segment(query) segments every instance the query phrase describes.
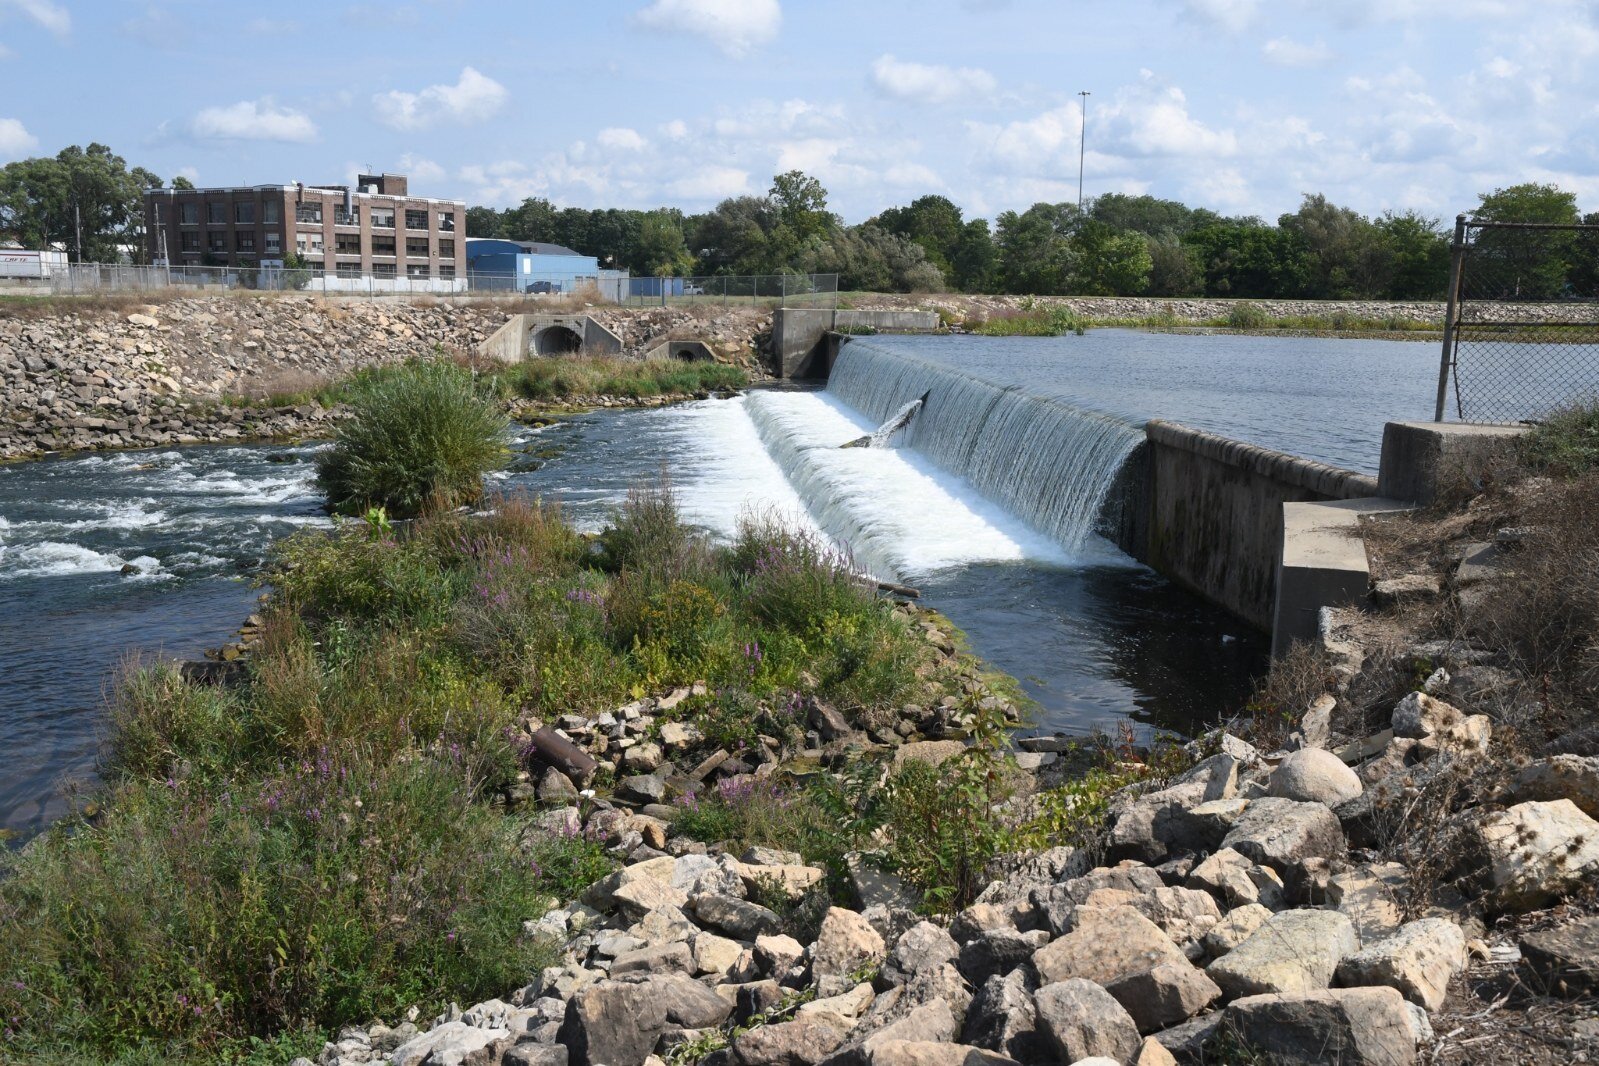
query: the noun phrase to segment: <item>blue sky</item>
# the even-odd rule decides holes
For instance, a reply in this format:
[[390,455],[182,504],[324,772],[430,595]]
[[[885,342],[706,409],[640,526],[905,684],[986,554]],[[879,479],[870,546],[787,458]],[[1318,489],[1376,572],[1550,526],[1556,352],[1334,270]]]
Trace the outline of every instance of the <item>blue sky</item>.
[[404,0],[278,5],[201,0],[0,0],[0,162],[97,139],[166,178],[180,173],[203,185],[346,181],[365,166],[411,174],[415,191],[504,207],[536,194],[563,205],[706,208],[727,195],[765,190],[773,173],[797,167],[819,176],[848,222],[934,191],[978,215],[1076,196],[1081,90],[1088,89],[1086,192],[1147,192],[1225,211],[1276,217],[1313,190],[1368,213],[1412,206],[1443,217],[1471,207],[1480,191],[1524,180],[1557,181],[1599,210],[1599,3],[1587,0],[1135,0],[1111,2],[1020,0]]

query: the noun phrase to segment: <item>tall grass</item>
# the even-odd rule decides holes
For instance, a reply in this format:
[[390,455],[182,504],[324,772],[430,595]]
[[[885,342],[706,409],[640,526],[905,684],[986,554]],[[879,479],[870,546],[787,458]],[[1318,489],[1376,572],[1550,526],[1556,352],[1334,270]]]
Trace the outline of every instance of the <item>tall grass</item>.
[[1568,406],[1554,412],[1534,427],[1518,441],[1518,449],[1523,462],[1536,471],[1566,476],[1578,475],[1599,470],[1599,403],[1590,402]]
[[353,515],[380,506],[396,517],[411,517],[429,508],[451,508],[476,501],[482,494],[482,475],[504,463],[506,419],[469,372],[441,357],[363,372],[345,389],[351,417],[339,425],[332,448],[318,457],[318,483],[327,494],[331,509]]
[[505,395],[543,401],[606,396],[637,398],[676,395],[689,395],[742,388],[748,384],[748,375],[743,369],[719,362],[688,362],[661,360],[633,360],[605,357],[574,356],[531,359],[497,372],[497,380]]

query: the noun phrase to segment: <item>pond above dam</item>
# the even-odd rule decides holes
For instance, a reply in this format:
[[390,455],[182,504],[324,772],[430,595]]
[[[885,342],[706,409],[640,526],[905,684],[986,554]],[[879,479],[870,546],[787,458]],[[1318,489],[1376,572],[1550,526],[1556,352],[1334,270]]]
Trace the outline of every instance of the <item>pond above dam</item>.
[[[1136,424],[1157,414],[1355,468],[1373,469],[1384,419],[1426,416],[1435,346],[1421,344],[1146,334],[1107,330],[1047,340],[922,337],[870,338],[843,362],[866,356],[884,364],[860,377],[862,390],[774,390],[650,411],[600,411],[516,433],[516,461],[496,485],[559,498],[574,521],[596,529],[633,484],[670,470],[685,517],[724,536],[749,509],[772,508],[845,543],[862,567],[915,585],[969,634],[974,652],[1024,681],[1041,729],[1079,734],[1122,721],[1183,731],[1241,705],[1265,654],[1260,635],[1129,560],[1094,533],[1091,499],[1138,436]],[[314,448],[267,445],[67,457],[0,468],[0,724],[11,742],[0,778],[0,825],[24,838],[64,811],[63,780],[90,778],[104,724],[103,694],[119,663],[135,651],[190,657],[222,641],[254,606],[250,580],[271,538],[324,522],[311,478]],[[926,420],[883,449],[839,449],[904,404],[885,388],[889,362],[912,398],[931,388]],[[1043,409],[1013,395],[1008,432],[1026,440],[1030,426],[1053,425],[1033,442],[1035,467],[1005,467],[1016,448],[999,448],[982,384],[1051,399]],[[975,381],[961,410],[918,377],[954,367]],[[1065,478],[1038,486],[1034,502],[993,488],[1005,468],[1020,478]],[[1334,403],[1332,378],[1340,359],[1352,381],[1344,403]],[[1079,453],[1051,445],[1069,437]],[[986,461],[960,466],[984,449]]]

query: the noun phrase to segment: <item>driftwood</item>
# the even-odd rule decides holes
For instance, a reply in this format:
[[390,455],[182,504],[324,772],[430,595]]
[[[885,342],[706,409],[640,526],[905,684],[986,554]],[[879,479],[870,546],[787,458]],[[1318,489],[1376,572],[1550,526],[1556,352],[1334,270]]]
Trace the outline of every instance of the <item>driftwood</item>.
[[855,575],[855,580],[864,585],[877,591],[912,599],[920,599],[920,592],[915,588],[902,584],[883,580],[867,575]]
[[593,778],[598,765],[590,755],[548,726],[543,726],[533,734],[533,758],[562,772],[578,785],[584,786]]

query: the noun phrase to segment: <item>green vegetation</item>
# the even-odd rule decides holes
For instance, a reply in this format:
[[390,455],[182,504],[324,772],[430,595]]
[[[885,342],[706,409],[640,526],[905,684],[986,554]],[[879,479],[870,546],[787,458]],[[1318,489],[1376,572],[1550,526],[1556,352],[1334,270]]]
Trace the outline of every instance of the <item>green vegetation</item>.
[[1589,403],[1567,407],[1552,414],[1518,441],[1521,460],[1534,471],[1565,476],[1575,476],[1599,470],[1599,404]]
[[[711,692],[678,711],[731,741],[794,735],[811,700],[823,699],[859,721],[886,721],[907,701],[935,700],[957,688],[953,676],[917,674],[929,648],[921,633],[854,577],[848,561],[771,521],[749,521],[734,546],[717,548],[678,522],[668,489],[636,492],[595,548],[550,506],[524,499],[499,500],[488,514],[428,513],[400,533],[375,520],[304,533],[279,544],[271,577],[277,591],[245,683],[235,688],[193,687],[166,666],[134,671],[115,696],[99,814],[66,819],[0,869],[0,1011],[8,1021],[0,1056],[8,1061],[228,1062],[245,1059],[255,1037],[281,1059],[314,1047],[332,1026],[505,993],[546,960],[547,948],[522,937],[520,923],[609,870],[600,842],[551,833],[496,805],[528,764],[527,717],[613,707],[638,695],[704,679]],[[766,830],[746,811],[739,824],[705,829],[779,842],[794,818],[774,799]],[[813,841],[837,823],[825,809],[813,816]]]
[[412,517],[429,508],[449,509],[479,499],[484,474],[502,464],[507,454],[504,436],[507,421],[471,373],[440,357],[358,373],[343,389],[352,416],[338,426],[333,447],[318,457],[318,483],[328,495],[330,508],[345,514],[359,513],[380,506],[396,517]]
[[1042,304],[1027,298],[1016,312],[996,314],[971,326],[970,333],[986,336],[1059,336],[1069,333],[1084,335],[1089,321],[1062,304]]
[[140,167],[128,168],[125,160],[103,144],[92,143],[86,148],[70,145],[52,157],[23,158],[0,167],[0,234],[15,239],[25,248],[44,249],[56,243],[68,249],[74,262],[117,262],[125,246],[139,263],[145,254],[143,199],[144,190],[163,187],[161,178]]
[[502,395],[544,402],[601,396],[642,397],[695,394],[744,388],[749,382],[747,373],[738,367],[711,361],[626,360],[621,358],[572,356],[528,360],[496,372],[493,377]]

